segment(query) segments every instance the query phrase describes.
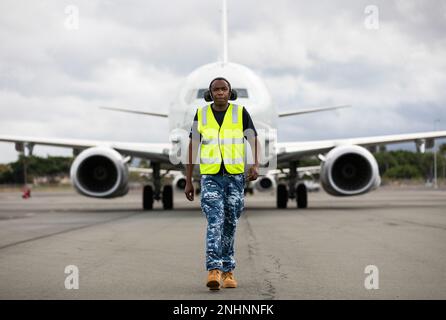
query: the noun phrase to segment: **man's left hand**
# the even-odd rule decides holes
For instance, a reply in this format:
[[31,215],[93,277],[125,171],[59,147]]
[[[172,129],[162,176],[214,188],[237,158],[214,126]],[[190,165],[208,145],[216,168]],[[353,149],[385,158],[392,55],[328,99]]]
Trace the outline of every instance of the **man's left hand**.
[[254,165],[250,167],[248,173],[248,181],[252,181],[257,179],[258,175],[258,166],[256,165]]

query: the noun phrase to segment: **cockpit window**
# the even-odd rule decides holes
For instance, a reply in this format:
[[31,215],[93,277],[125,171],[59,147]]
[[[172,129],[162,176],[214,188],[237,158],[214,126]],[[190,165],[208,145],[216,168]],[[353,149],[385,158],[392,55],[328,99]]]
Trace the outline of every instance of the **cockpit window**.
[[209,89],[198,89],[197,94],[197,99],[204,99],[204,93]]
[[248,98],[248,93],[247,89],[243,88],[234,88],[234,89],[237,93],[238,98]]
[[[248,92],[246,88],[234,88],[234,89],[237,93],[238,98],[248,98]],[[204,93],[209,89],[205,88],[203,89],[198,89],[197,94],[197,99],[203,99],[204,97]]]

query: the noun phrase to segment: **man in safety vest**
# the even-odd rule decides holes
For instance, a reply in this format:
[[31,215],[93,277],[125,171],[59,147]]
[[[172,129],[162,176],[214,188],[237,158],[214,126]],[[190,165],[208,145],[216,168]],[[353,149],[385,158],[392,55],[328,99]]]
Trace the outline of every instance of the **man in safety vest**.
[[253,154],[254,164],[248,170],[248,181],[258,179],[258,149],[257,134],[250,115],[244,107],[227,102],[236,99],[236,92],[232,89],[228,80],[218,77],[211,81],[206,99],[214,103],[198,108],[190,134],[189,153],[189,163],[186,169],[186,180],[185,193],[188,200],[193,201],[194,197],[194,188],[192,182],[192,176],[195,158],[197,160],[198,144],[200,146],[201,202],[202,210],[207,219],[206,246],[206,258],[205,265],[208,272],[207,285],[211,290],[219,290],[221,280],[223,288],[236,288],[237,284],[233,272],[236,264],[234,257],[234,243],[236,226],[244,207],[245,167],[245,158],[244,137],[250,143]]

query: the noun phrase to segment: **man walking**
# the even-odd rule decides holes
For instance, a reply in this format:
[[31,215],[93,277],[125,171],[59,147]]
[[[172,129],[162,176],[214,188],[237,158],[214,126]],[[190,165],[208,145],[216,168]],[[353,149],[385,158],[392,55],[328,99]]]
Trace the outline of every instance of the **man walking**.
[[222,280],[224,288],[236,288],[237,284],[233,271],[236,265],[234,257],[234,245],[236,225],[244,208],[245,165],[244,138],[250,143],[253,153],[254,165],[249,168],[248,177],[249,182],[258,178],[258,149],[257,134],[250,115],[244,107],[228,103],[228,100],[236,100],[236,93],[232,89],[228,80],[218,77],[211,81],[208,94],[213,103],[198,109],[196,113],[190,135],[189,152],[189,162],[186,168],[186,180],[185,193],[188,200],[194,201],[194,188],[192,182],[193,168],[200,144],[201,208],[207,220],[206,245],[206,268],[208,272],[207,285],[211,290],[218,290]]

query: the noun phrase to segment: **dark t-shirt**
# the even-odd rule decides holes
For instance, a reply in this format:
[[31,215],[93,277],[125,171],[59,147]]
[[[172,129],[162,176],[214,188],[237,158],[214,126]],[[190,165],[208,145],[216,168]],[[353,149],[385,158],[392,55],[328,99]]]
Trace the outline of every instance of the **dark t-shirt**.
[[[247,139],[253,136],[257,136],[257,132],[255,128],[251,117],[245,107],[243,107],[243,127],[244,137]],[[198,121],[198,111],[194,115],[194,120],[189,136],[191,139],[194,131],[194,136],[199,137],[201,142],[201,134],[198,133],[197,125]],[[211,107],[214,116],[220,127],[223,122],[225,114],[227,110],[221,111],[216,111],[213,107],[212,103]],[[219,172],[216,174],[222,174],[223,172],[227,172],[222,161]]]

